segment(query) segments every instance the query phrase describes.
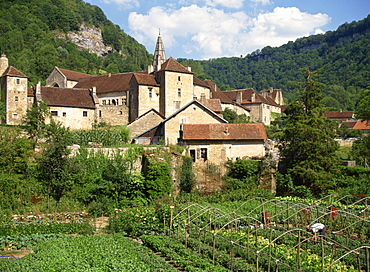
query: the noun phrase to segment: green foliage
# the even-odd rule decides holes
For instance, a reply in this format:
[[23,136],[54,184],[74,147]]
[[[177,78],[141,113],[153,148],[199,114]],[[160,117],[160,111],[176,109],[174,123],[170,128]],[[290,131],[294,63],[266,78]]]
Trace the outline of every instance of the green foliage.
[[193,190],[196,181],[192,166],[193,160],[191,157],[187,157],[183,156],[182,159],[182,165],[181,165],[179,177],[180,177],[180,182],[179,186],[181,190],[181,192],[189,193]]
[[249,116],[248,118],[245,114],[241,114],[239,115],[234,111],[228,108],[225,109],[225,110],[220,113],[222,114],[224,119],[225,119],[230,123],[248,123],[249,121]]
[[368,89],[363,90],[361,94],[361,98],[358,104],[355,112],[356,118],[366,120],[370,120],[370,87],[366,88]]
[[109,146],[117,146],[128,142],[130,138],[130,130],[125,126],[115,128],[107,128],[105,127],[100,129],[86,130],[79,130],[71,132],[73,139],[73,143],[84,146],[87,146],[89,142],[93,142],[102,143],[102,145],[106,147]]
[[26,113],[23,117],[22,122],[27,133],[29,138],[33,140],[33,147],[35,148],[38,143],[39,139],[45,136],[46,132],[46,128],[47,126],[45,120],[50,117],[50,112],[47,105],[44,102],[38,101],[35,103],[33,103],[31,108],[27,109]]
[[355,157],[356,161],[357,164],[365,167],[369,167],[370,163],[370,135],[368,135],[364,137],[359,139],[354,142],[352,148],[353,156]]
[[47,206],[48,212],[50,208],[50,197],[52,197],[56,200],[55,211],[57,211],[60,200],[64,194],[72,189],[74,184],[80,181],[82,170],[81,172],[82,166],[73,157],[69,157],[70,151],[66,146],[71,145],[72,141],[71,135],[68,128],[66,128],[55,122],[51,118],[51,122],[46,129],[46,144],[43,149],[42,156],[39,160],[37,166],[37,177],[47,192],[48,199]]
[[32,176],[26,176],[22,174],[6,173],[0,171],[0,209],[1,211],[0,222],[6,221],[9,219],[8,216],[17,213],[25,213],[30,211],[32,206],[31,199],[33,196],[37,196],[41,194],[41,187]]
[[113,234],[111,235],[81,236],[70,236],[46,241],[35,248],[35,253],[25,256],[21,260],[14,262],[0,262],[0,270],[3,271],[115,271],[177,271],[168,264],[165,260],[156,255],[149,249],[130,239],[125,237],[120,234]]
[[233,178],[239,179],[243,179],[257,175],[262,169],[262,164],[260,161],[254,160],[237,159],[236,161],[228,160],[225,165],[228,170],[228,171],[227,175]]
[[156,198],[160,196],[168,195],[172,190],[172,180],[171,171],[170,167],[168,163],[164,161],[150,160],[148,164],[146,173],[144,173],[145,179],[145,187],[147,197],[152,198]]
[[115,216],[112,216],[109,221],[109,225],[107,228],[108,231],[113,232],[119,232],[132,237],[139,237],[145,234],[151,235],[156,234],[162,234],[164,230],[164,222],[166,219],[169,220],[170,216],[169,206],[160,205],[156,207],[149,205],[144,206],[140,206],[122,209],[116,212]]
[[335,124],[323,115],[324,110],[320,103],[321,99],[320,89],[323,87],[312,79],[317,76],[317,72],[311,72],[305,69],[306,75],[306,80],[303,85],[301,96],[301,101],[293,103],[287,108],[287,120],[284,128],[282,137],[279,141],[279,147],[282,159],[280,163],[279,167],[283,174],[289,173],[293,179],[294,185],[304,185],[308,187],[316,194],[335,187],[333,180],[335,172],[335,168],[338,163],[335,156],[335,152],[338,148],[338,144],[334,141],[335,133]]
[[20,129],[9,127],[0,127],[0,171],[4,171],[10,173],[23,173],[27,170],[29,161],[32,156],[32,142],[26,138],[20,135]]
[[144,197],[145,188],[144,187],[144,179],[140,173],[134,171],[134,165],[139,156],[142,154],[142,148],[130,148],[124,153],[118,151],[109,155],[102,152],[87,152],[87,150],[82,149],[77,153],[75,158],[79,163],[83,165],[83,176],[79,184],[74,187],[75,197],[88,206],[89,213],[93,215],[109,215],[113,213],[114,209],[124,206],[127,201],[132,201],[145,202]]

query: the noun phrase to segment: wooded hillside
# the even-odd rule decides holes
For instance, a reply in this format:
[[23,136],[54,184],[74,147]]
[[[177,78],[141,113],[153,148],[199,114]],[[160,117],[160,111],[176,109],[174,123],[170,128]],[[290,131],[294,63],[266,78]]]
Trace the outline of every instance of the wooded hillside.
[[[31,84],[35,84],[40,80],[45,80],[55,66],[85,73],[96,74],[107,72],[116,73],[120,72],[146,70],[152,58],[145,48],[130,36],[124,33],[122,29],[108,20],[102,10],[98,7],[79,0],[0,0],[0,53],[5,53],[9,59],[9,63],[28,76]],[[95,54],[91,54],[87,50],[79,51],[76,45],[65,39],[56,38],[56,35],[66,33],[70,31],[78,31],[82,23],[88,26],[94,26],[101,29],[104,43],[115,49],[102,59]]]
[[297,89],[289,82],[294,81],[303,81],[302,74],[298,69],[307,68],[312,71],[322,69],[320,81],[327,85],[323,92],[326,96],[324,102],[326,106],[331,106],[335,109],[354,110],[359,97],[359,90],[369,87],[370,79],[370,16],[360,21],[343,24],[335,31],[330,31],[324,34],[315,35],[298,39],[294,42],[290,42],[280,47],[267,47],[256,51],[244,57],[222,58],[200,61],[204,70],[218,85],[222,89],[232,89],[253,88],[258,91],[272,87],[282,89],[284,97],[291,101],[297,98]]

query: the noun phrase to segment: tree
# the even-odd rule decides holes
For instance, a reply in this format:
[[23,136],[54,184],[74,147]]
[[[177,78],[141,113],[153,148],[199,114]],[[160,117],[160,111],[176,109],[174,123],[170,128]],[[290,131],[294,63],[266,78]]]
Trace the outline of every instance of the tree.
[[225,110],[221,112],[223,116],[223,118],[227,120],[230,123],[248,123],[249,119],[245,114],[241,114],[239,115],[234,111],[228,108],[225,109]]
[[356,118],[366,120],[370,120],[370,87],[368,88],[363,90],[361,94],[361,98],[355,111],[355,114]]
[[334,141],[335,133],[335,123],[323,115],[324,109],[320,103],[322,95],[319,90],[324,86],[313,79],[318,76],[318,72],[312,72],[305,68],[306,78],[305,82],[299,84],[303,87],[301,91],[301,100],[290,105],[287,110],[287,117],[286,126],[283,130],[282,137],[279,141],[279,147],[282,160],[279,165],[280,171],[284,174],[289,173],[293,180],[294,185],[304,185],[310,188],[314,193],[318,194],[326,190],[334,187],[333,181],[333,176],[337,162],[334,152],[338,149],[338,144]]
[[67,146],[72,144],[71,135],[68,128],[66,128],[51,119],[51,123],[46,128],[46,135],[45,133],[46,144],[43,150],[42,155],[38,162],[37,168],[38,178],[41,183],[47,191],[47,211],[50,211],[50,196],[56,201],[54,211],[57,212],[60,201],[65,193],[73,188],[74,184],[81,181],[82,167],[78,160],[69,156],[70,150]]
[[29,138],[33,140],[33,148],[35,148],[40,138],[44,136],[46,132],[46,128],[47,126],[45,122],[47,117],[50,117],[50,113],[48,109],[48,107],[45,103],[41,101],[38,101],[34,103],[30,109],[27,109],[26,113],[23,118],[22,123],[25,127],[25,129],[29,137]]

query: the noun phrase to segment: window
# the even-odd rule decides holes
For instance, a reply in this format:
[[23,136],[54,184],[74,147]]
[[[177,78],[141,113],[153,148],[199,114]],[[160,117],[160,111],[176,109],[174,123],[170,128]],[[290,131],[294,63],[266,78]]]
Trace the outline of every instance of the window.
[[51,116],[58,116],[58,111],[51,111]]
[[103,111],[99,110],[99,117],[102,117],[102,112]]
[[88,112],[87,111],[83,111],[83,117],[87,117],[88,116]]
[[20,79],[18,77],[16,80],[16,84],[19,85],[20,83]]
[[106,100],[102,100],[102,104],[105,105],[106,105]]
[[201,148],[200,151],[200,156],[205,162],[207,159],[207,148]]
[[186,118],[181,118],[180,124],[181,123],[186,124],[187,122],[187,118],[185,117]]
[[17,113],[13,113],[13,119],[17,119],[18,118],[18,114]]
[[181,76],[178,76],[178,81],[181,81]]
[[127,99],[126,98],[122,98],[122,105],[127,105]]
[[19,97],[17,96],[15,96],[15,102],[18,102],[19,101]]
[[190,155],[192,158],[193,162],[197,161],[196,160],[196,150],[192,149],[190,149]]
[[175,111],[179,109],[180,109],[181,103],[180,101],[174,101],[174,109]]
[[148,88],[149,94],[149,98],[152,98],[152,93],[153,89],[152,88]]
[[181,88],[178,88],[178,97],[181,97]]
[[63,112],[63,117],[66,117],[67,116],[66,112]]

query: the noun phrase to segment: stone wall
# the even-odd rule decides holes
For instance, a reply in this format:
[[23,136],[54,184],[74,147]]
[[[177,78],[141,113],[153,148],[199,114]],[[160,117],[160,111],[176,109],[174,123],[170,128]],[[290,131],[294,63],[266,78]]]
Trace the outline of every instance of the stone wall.
[[50,106],[50,111],[54,120],[62,123],[64,127],[68,127],[73,130],[86,129],[91,129],[93,124],[95,123],[95,110],[93,109],[74,108],[68,107],[60,107]]
[[127,106],[123,105],[99,105],[98,111],[98,122],[104,122],[109,125],[127,125],[128,123],[128,113],[129,109]]

